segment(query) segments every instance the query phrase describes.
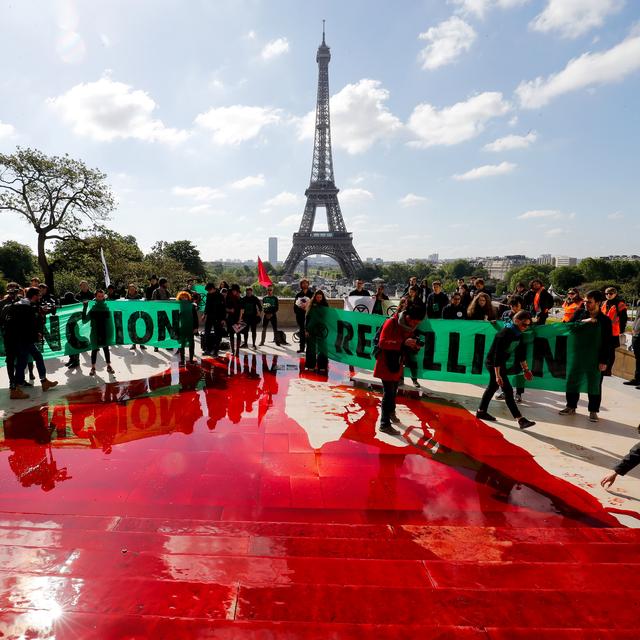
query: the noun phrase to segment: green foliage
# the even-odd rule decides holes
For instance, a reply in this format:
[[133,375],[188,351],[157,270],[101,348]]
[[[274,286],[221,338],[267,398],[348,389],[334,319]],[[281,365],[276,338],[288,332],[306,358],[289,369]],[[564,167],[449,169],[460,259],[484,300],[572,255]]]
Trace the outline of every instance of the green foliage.
[[611,261],[599,258],[586,258],[580,262],[580,269],[584,275],[586,281],[591,282],[608,280],[614,278],[614,270]]
[[522,281],[528,286],[531,279],[540,278],[546,287],[549,283],[549,275],[555,268],[551,265],[546,265],[530,264],[511,270],[507,273],[505,280],[509,283],[509,292],[515,290],[517,283]]
[[565,292],[572,287],[579,287],[585,280],[585,276],[580,267],[574,266],[561,266],[552,270],[550,274],[550,280],[554,287],[554,289],[560,292]]
[[4,280],[0,275],[0,296],[4,296],[6,294],[8,281]]
[[38,261],[48,286],[53,290],[53,275],[46,252],[46,243],[53,239],[78,238],[97,229],[101,221],[106,220],[114,207],[113,196],[106,182],[106,175],[98,170],[89,168],[81,161],[65,156],[48,156],[37,150],[18,147],[14,155],[0,154],[0,211],[8,211],[24,218],[33,228],[38,238]]
[[207,271],[204,263],[196,246],[190,240],[178,240],[172,242],[158,241],[152,248],[151,255],[156,258],[171,258],[181,265],[183,270],[192,274],[202,280],[207,279]]
[[9,239],[0,246],[0,272],[9,281],[15,281],[21,284],[25,284],[29,279],[35,275],[36,267],[36,258],[32,251],[28,246]]
[[383,277],[383,270],[380,265],[370,264],[366,264],[356,272],[356,278],[360,278],[364,280],[369,282],[376,278]]
[[455,280],[472,275],[476,275],[476,268],[467,260],[459,259],[448,263],[444,266],[445,276],[446,278]]

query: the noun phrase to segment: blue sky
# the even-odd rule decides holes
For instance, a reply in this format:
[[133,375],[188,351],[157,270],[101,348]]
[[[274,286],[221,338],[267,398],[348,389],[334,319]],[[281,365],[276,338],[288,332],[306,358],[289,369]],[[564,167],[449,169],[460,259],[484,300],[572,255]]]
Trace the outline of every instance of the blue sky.
[[[545,253],[583,256],[639,252],[638,182],[640,46],[640,4],[634,0],[431,0],[395,3],[358,0],[317,4],[284,0],[54,2],[4,0],[0,2],[0,151],[10,152],[18,145],[36,147],[49,154],[67,153],[107,172],[119,203],[110,225],[121,233],[133,234],[145,251],[157,240],[192,239],[206,259],[267,257],[267,236],[278,235],[280,258],[284,260],[301,219],[312,159],[312,130],[317,81],[316,49],[321,39],[322,18],[327,19],[327,43],[331,48],[330,80],[335,173],[343,214],[362,258],[403,259],[437,253],[442,257]],[[6,212],[0,226],[0,241],[12,238],[33,245],[32,231]]]

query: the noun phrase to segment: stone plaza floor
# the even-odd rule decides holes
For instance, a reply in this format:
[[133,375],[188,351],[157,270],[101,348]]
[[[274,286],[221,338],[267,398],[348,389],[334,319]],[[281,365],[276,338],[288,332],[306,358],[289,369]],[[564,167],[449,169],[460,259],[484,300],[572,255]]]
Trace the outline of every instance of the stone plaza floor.
[[640,601],[640,468],[619,480],[606,492],[598,481],[638,440],[640,392],[606,378],[600,423],[589,423],[583,401],[576,416],[561,417],[562,394],[527,390],[522,412],[538,424],[521,432],[499,400],[490,405],[499,422],[486,424],[473,416],[482,388],[424,381],[421,393],[407,387],[399,400],[402,437],[377,433],[380,394],[375,379],[363,372],[350,379],[347,367],[331,363],[328,378],[303,371],[294,347],[267,347],[179,368],[174,353],[113,348],[114,377],[107,375],[99,355],[97,377],[88,377],[88,354],[81,355],[82,368],[69,373],[57,359],[46,364],[59,386],[44,395],[37,386],[26,401],[8,401],[5,371],[0,372],[0,436],[0,638],[306,638],[449,638],[505,640],[524,638],[638,638]]

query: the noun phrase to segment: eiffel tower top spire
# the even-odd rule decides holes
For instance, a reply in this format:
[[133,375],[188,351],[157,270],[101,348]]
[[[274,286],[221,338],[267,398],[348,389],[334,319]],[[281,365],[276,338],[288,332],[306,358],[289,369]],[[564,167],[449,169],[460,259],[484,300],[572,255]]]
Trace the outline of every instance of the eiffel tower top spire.
[[335,187],[334,180],[331,140],[330,119],[328,67],[331,57],[330,50],[325,41],[325,23],[323,19],[323,31],[322,42],[318,48],[316,59],[318,66],[318,82],[313,159],[310,184],[310,188],[328,186]]

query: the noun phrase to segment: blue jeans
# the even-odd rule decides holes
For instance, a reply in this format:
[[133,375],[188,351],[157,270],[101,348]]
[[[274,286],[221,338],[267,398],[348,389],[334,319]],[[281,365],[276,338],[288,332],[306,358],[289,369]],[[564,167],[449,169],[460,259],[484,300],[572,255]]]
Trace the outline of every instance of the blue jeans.
[[25,381],[25,369],[30,355],[32,357],[38,371],[41,380],[46,379],[46,370],[42,354],[38,349],[35,343],[19,344],[18,347],[18,356],[16,370],[16,384],[23,384]]

